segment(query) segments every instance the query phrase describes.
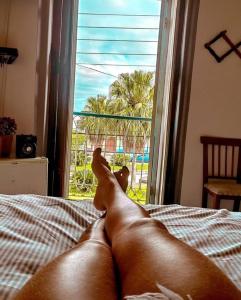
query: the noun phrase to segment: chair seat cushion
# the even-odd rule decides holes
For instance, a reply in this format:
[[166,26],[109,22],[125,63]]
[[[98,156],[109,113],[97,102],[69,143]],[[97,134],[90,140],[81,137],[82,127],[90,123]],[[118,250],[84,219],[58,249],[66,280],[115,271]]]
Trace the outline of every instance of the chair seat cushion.
[[239,184],[234,180],[211,180],[206,184],[204,186],[205,188],[209,190],[209,191],[218,195],[237,196],[241,196],[241,184]]

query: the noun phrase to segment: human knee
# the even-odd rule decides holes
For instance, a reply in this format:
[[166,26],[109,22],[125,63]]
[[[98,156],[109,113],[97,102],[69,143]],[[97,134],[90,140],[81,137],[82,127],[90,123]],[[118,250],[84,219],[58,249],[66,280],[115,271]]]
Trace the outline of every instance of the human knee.
[[123,242],[123,241],[127,242],[131,240],[135,237],[143,238],[143,235],[147,234],[150,235],[153,233],[161,232],[166,233],[168,232],[165,226],[159,221],[152,218],[139,218],[141,219],[133,220],[134,221],[129,220],[128,224],[124,225],[121,230],[118,231],[118,233],[112,241],[112,247],[113,249],[113,244],[118,244]]
[[150,218],[140,218],[142,219],[134,220],[122,228],[122,231],[119,231],[117,235],[116,234],[112,240],[112,252],[118,259],[124,263],[126,259],[127,260],[131,259],[133,261],[130,263],[133,267],[135,264],[135,254],[133,257],[133,253],[139,253],[140,249],[152,249],[154,243],[159,241],[160,236],[170,236],[165,226],[160,222],[154,219]]

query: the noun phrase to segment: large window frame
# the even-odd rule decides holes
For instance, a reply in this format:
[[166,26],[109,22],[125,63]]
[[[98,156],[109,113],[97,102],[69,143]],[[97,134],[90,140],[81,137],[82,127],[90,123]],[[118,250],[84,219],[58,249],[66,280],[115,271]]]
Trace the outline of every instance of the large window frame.
[[[173,156],[170,160],[170,153],[175,154],[175,162],[184,152],[183,146],[185,139],[185,123],[187,118],[189,95],[194,47],[195,43],[196,20],[189,18],[192,14],[197,17],[198,5],[191,5],[191,0],[163,0],[161,6],[161,15],[158,56],[157,61],[156,88],[153,115],[151,159],[149,175],[150,181],[150,187],[148,191],[149,202],[158,204],[165,203],[170,189],[170,181],[166,174],[172,174],[172,181],[180,181],[182,165],[178,164],[177,169],[173,168]],[[75,51],[75,44],[74,40],[78,9],[77,0],[55,0],[53,10],[53,24],[51,54],[50,88],[49,93],[47,158],[49,158],[49,195],[58,196],[66,196],[68,183],[68,171],[72,122],[73,94]],[[181,102],[187,107],[183,113],[184,119],[180,120],[180,106]],[[171,151],[177,144],[182,151],[180,155],[175,151]],[[172,129],[181,124],[182,132]],[[192,56],[187,56],[189,48]],[[188,33],[192,35],[184,40]],[[188,61],[188,67],[184,67]],[[169,201],[174,202],[173,198]]]

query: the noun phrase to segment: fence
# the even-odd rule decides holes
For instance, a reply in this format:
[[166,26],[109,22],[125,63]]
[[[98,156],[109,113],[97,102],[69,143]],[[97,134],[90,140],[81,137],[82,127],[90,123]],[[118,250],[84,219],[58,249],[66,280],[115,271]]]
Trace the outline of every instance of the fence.
[[111,167],[112,171],[116,171],[125,165],[130,169],[128,196],[139,203],[146,203],[147,180],[149,161],[151,119],[147,118],[124,116],[106,115],[83,112],[73,114],[73,123],[72,138],[70,171],[69,194],[69,199],[78,199],[93,198],[97,182],[91,170],[91,165],[92,153],[96,147],[101,147],[103,154],[109,162]]

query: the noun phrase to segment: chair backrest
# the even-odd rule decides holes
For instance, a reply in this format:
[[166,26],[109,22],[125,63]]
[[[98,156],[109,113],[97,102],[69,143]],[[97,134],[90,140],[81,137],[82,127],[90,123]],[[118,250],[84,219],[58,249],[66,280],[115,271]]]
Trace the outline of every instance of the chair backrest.
[[216,137],[201,136],[200,140],[203,145],[203,182],[207,183],[209,178],[218,179],[232,179],[237,180],[238,183],[241,183],[241,139]]

